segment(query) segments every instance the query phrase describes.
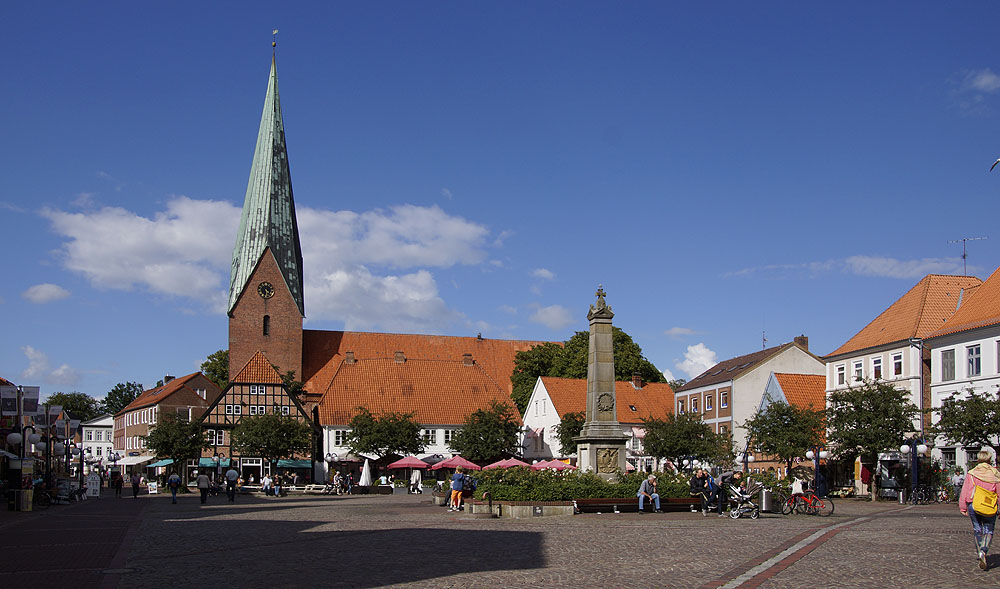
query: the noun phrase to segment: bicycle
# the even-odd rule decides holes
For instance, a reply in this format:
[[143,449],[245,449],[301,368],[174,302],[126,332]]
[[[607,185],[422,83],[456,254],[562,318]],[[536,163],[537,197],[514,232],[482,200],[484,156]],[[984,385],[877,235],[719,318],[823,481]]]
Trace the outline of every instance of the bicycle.
[[794,495],[788,496],[780,493],[781,501],[781,514],[788,515],[794,513],[812,515],[819,515],[825,517],[832,515],[834,511],[834,503],[832,499],[819,497],[810,491],[808,491],[798,496]]
[[32,508],[35,510],[43,510],[48,508],[52,504],[52,499],[49,493],[41,485],[37,485],[34,490],[32,500]]

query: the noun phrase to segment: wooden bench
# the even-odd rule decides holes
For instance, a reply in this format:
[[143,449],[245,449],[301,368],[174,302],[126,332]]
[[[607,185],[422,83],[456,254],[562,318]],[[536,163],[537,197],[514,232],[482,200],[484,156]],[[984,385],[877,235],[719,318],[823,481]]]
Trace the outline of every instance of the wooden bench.
[[[614,512],[616,505],[619,512],[638,512],[638,496],[628,498],[598,498],[578,499],[574,500],[577,511],[581,513],[605,512]],[[669,498],[661,497],[660,502],[662,511],[674,511],[696,509],[700,509],[700,499],[695,497],[683,498]],[[644,511],[651,512],[655,510],[655,503],[647,498],[644,502]]]

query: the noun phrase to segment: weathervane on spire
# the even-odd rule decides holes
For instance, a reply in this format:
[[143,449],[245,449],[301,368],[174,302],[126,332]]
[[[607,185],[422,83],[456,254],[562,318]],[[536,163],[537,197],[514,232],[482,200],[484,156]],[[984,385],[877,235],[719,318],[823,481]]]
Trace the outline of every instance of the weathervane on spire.
[[278,32],[278,29],[274,28],[272,32],[272,48],[273,52],[276,47],[276,36]]

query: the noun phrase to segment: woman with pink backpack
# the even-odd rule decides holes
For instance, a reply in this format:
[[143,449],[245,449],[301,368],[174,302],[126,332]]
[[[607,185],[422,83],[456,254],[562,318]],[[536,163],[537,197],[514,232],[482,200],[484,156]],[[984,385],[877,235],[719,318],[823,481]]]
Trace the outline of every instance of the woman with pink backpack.
[[979,568],[985,571],[988,567],[986,557],[992,540],[998,509],[998,490],[1000,490],[1000,472],[991,465],[992,455],[987,450],[981,450],[977,456],[977,466],[969,471],[965,479],[959,499],[959,506],[961,513],[971,518],[976,543]]

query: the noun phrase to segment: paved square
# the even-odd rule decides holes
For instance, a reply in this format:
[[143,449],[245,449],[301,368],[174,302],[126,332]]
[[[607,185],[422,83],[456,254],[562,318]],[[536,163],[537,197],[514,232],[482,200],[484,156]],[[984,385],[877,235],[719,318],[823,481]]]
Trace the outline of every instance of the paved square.
[[254,587],[386,587],[395,586],[474,587],[796,587],[993,587],[1000,586],[1000,555],[991,556],[992,571],[982,572],[976,566],[969,523],[953,504],[916,506],[841,500],[833,517],[763,515],[759,520],[719,518],[684,512],[661,514],[594,514],[514,520],[478,519],[432,506],[427,495],[362,496],[352,497],[301,496],[278,499],[241,496],[235,505],[218,496],[202,507],[197,496],[183,496],[175,506],[167,496],[142,496],[138,500],[107,497],[36,513],[0,514],[0,586],[158,587],[196,583]]

